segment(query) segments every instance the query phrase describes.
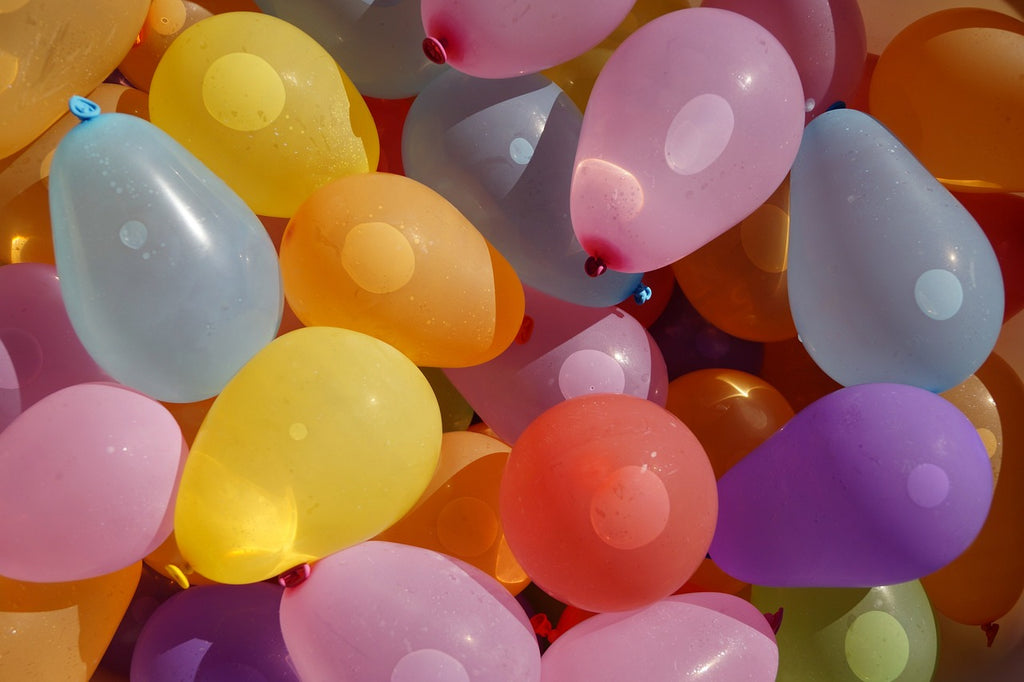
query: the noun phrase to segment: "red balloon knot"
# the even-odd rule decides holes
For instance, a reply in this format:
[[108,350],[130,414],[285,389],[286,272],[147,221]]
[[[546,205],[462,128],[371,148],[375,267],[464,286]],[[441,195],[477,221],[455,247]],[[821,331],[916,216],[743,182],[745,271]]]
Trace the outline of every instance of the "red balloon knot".
[[586,274],[591,277],[597,277],[604,273],[607,269],[607,267],[603,260],[599,257],[593,256],[589,256],[585,262],[584,267]]
[[425,55],[431,62],[438,64],[445,64],[447,61],[447,55],[443,39],[439,39],[428,35],[422,42],[422,48]]
[[996,623],[990,623],[980,626],[987,638],[987,647],[990,648],[992,647],[1000,626]]
[[530,618],[530,622],[536,635],[540,637],[547,638],[551,635],[554,629],[547,615],[543,613],[538,613]]
[[277,579],[278,584],[285,588],[293,588],[303,583],[311,574],[310,564],[304,563],[280,574]]
[[777,635],[781,626],[784,612],[784,610],[781,606],[777,611],[771,614],[764,614],[765,617],[773,632]]

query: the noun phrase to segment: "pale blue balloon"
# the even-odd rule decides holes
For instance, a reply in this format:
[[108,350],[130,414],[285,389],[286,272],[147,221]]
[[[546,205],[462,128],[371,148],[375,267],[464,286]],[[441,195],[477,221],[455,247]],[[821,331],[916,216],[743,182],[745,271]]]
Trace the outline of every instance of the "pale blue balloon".
[[583,118],[578,108],[559,87],[540,73],[509,79],[479,79],[452,70],[431,82],[412,104],[403,130],[402,153],[405,175],[433,188],[459,209],[511,264],[524,284],[571,303],[601,308],[619,303],[636,290],[642,275],[608,271],[596,279],[587,276],[584,265],[588,257],[574,234],[569,214],[571,178]]
[[90,354],[111,377],[160,401],[191,402],[215,396],[245,362],[277,335],[284,303],[276,251],[262,223],[234,192],[181,145],[152,124],[133,116],[111,113],[84,120],[66,134],[53,156],[49,185],[55,256],[63,299],[75,331]]
[[968,211],[913,157],[906,147],[875,119],[857,110],[841,109],[822,114],[807,126],[791,175],[790,232],[788,282],[791,309],[800,338],[815,362],[834,379],[845,386],[870,382],[896,382],[942,392],[964,381],[983,363],[993,349],[1003,321],[1004,297],[1002,273],[989,240]]

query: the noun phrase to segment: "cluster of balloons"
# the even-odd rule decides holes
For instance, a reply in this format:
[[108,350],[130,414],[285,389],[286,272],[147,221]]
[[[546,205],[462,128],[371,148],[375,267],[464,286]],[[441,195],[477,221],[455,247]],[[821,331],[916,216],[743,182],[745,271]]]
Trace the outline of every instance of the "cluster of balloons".
[[914,1],[915,15],[891,30],[871,0],[548,0],[544,2],[423,0],[0,0],[0,679],[523,681],[623,680],[1017,680],[1024,670],[1024,365],[1016,335],[1024,314],[1023,260],[1024,12],[999,0],[949,10]]

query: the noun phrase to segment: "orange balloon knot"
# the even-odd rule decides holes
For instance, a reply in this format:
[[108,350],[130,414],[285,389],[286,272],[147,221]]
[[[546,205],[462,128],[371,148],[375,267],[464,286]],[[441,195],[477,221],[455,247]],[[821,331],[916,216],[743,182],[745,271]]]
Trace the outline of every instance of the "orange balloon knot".
[[605,262],[600,257],[594,256],[589,256],[585,262],[584,267],[586,274],[591,277],[597,277],[604,273],[607,269]]
[[784,612],[784,610],[781,606],[777,611],[771,614],[764,614],[765,617],[771,628],[774,634],[778,634],[780,628],[782,623]]
[[542,613],[538,613],[530,618],[530,622],[536,635],[543,638],[548,639],[549,642],[553,642],[558,636],[557,630],[553,626],[546,614]]
[[532,335],[534,327],[534,320],[529,316],[524,316],[519,330],[514,340],[517,344],[524,344],[528,342]]
[[987,647],[990,648],[992,647],[996,636],[999,630],[999,625],[996,623],[990,623],[980,626],[982,630],[986,635],[987,639]]
[[277,578],[278,584],[285,588],[293,588],[303,583],[311,575],[311,569],[309,563],[304,563],[280,574]]
[[641,281],[633,293],[633,299],[637,305],[642,305],[652,298],[652,290]]
[[445,64],[448,58],[445,46],[444,40],[429,36],[422,41],[422,48],[425,55],[430,61],[439,64]]

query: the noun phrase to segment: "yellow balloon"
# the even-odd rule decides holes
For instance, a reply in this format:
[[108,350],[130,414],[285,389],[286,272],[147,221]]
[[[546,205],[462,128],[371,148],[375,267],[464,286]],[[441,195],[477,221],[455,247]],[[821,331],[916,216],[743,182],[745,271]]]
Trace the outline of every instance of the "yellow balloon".
[[414,364],[394,348],[370,336],[341,328],[305,327],[278,337],[253,357],[221,391],[200,428],[184,467],[175,512],[175,534],[183,557],[198,573],[220,583],[245,584],[270,578],[302,563],[310,562],[374,536],[403,516],[423,493],[436,467],[441,444],[441,420],[438,405],[428,381]]
[[204,18],[182,32],[167,49],[154,72],[150,88],[151,121],[179,141],[228,184],[260,215],[289,218],[307,196],[335,178],[376,169],[379,157],[379,140],[365,101],[324,48],[298,28],[276,17],[254,12],[233,12]]
[[0,145],[0,158],[4,158],[24,147],[67,111],[70,95],[84,95],[98,86],[115,68],[132,46],[149,8],[150,0],[91,0],[87,3],[64,0],[3,0],[0,4]]
[[141,573],[141,562],[137,562],[116,572],[81,581],[58,583],[28,583],[0,577],[0,680],[38,680],[85,681],[90,679],[112,638],[136,590]]

